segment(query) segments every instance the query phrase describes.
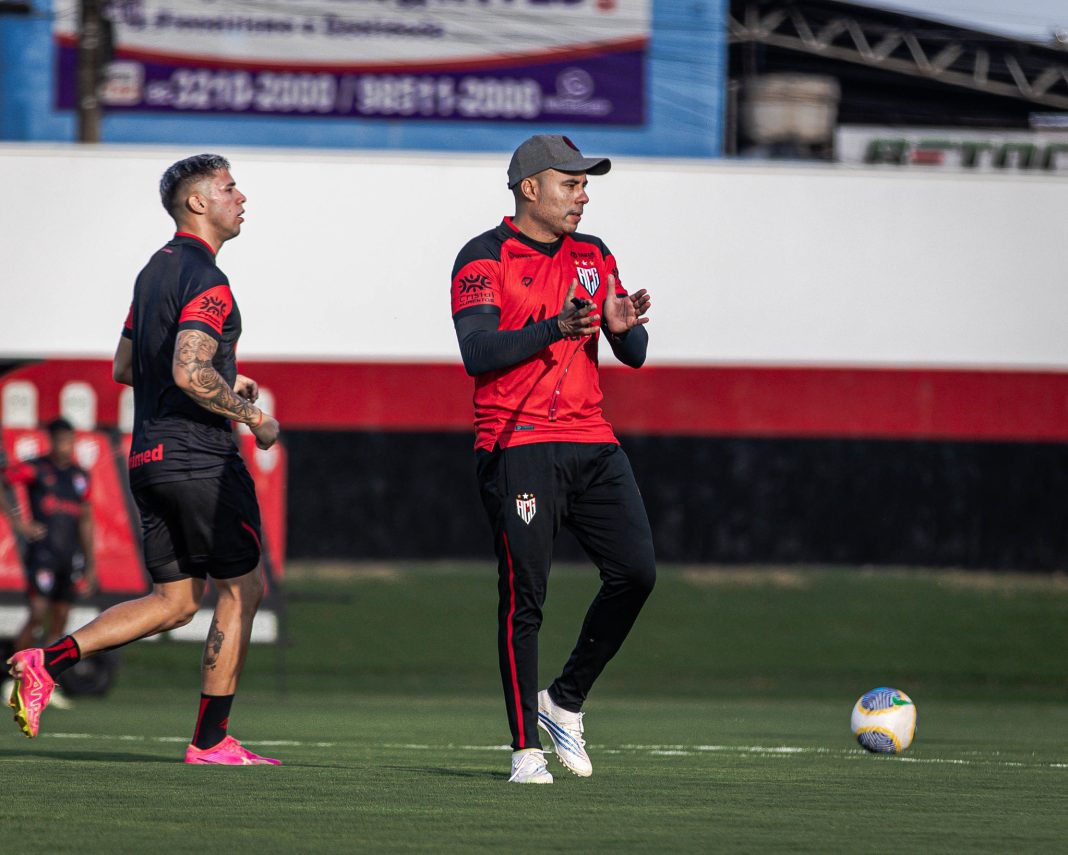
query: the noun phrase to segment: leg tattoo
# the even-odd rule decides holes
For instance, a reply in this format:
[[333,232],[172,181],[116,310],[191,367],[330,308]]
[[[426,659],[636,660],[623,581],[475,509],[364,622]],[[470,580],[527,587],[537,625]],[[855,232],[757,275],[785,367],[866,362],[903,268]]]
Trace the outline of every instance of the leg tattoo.
[[225,637],[223,632],[218,627],[217,618],[213,617],[206,644],[203,663],[205,670],[215,670]]

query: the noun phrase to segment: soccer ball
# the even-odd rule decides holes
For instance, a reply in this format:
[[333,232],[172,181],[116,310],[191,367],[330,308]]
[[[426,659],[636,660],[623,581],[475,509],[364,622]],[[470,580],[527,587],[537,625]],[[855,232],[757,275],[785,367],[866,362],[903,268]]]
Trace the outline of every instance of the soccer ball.
[[917,717],[916,708],[909,696],[897,689],[886,687],[880,687],[867,692],[856,703],[851,714],[851,729],[861,746],[874,753],[897,754],[908,748],[914,737]]

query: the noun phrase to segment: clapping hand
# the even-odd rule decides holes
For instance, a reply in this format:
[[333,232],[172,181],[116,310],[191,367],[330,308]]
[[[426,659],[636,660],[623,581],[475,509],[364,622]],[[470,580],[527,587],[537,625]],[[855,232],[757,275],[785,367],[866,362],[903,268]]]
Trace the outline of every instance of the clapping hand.
[[612,334],[619,335],[626,333],[631,329],[649,322],[649,318],[645,316],[651,305],[651,300],[646,289],[640,290],[634,294],[622,297],[616,296],[616,278],[609,273],[608,280],[608,290],[604,303],[604,312],[607,330]]
[[563,306],[557,318],[558,325],[565,338],[574,339],[592,335],[597,331],[601,317],[594,312],[594,304],[587,300],[578,300],[574,296],[578,283],[577,279],[573,279],[565,298]]

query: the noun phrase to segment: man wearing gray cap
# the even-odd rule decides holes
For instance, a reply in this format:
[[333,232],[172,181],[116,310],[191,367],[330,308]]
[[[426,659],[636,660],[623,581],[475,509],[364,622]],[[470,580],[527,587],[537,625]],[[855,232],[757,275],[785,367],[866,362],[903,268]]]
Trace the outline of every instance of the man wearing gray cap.
[[[468,242],[459,253],[452,272],[453,319],[465,368],[474,379],[477,471],[483,503],[493,529],[499,574],[498,644],[501,674],[513,746],[511,782],[551,783],[537,728],[547,731],[559,761],[578,777],[593,774],[583,735],[582,706],[595,680],[623,643],[655,582],[655,560],[648,518],[628,460],[602,412],[598,370],[598,344],[603,335],[619,362],[638,369],[646,358],[649,297],[644,289],[630,296],[621,286],[615,258],[599,238],[576,232],[587,202],[587,175],[604,175],[612,166],[607,158],[586,158],[566,136],[538,135],[523,142],[512,156],[507,176],[516,204],[515,216]],[[539,693],[537,644],[555,536],[562,525],[571,530],[599,569],[602,585],[585,617],[576,646],[559,677]]]

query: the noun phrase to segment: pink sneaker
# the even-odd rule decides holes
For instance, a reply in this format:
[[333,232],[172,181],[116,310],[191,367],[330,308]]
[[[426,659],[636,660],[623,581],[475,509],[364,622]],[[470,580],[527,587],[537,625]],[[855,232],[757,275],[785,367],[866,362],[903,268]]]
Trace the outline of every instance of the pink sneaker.
[[27,738],[37,737],[42,712],[48,705],[56,685],[44,666],[44,650],[37,648],[17,652],[8,660],[8,664],[14,666],[21,663],[21,671],[15,679],[15,685],[8,703],[15,712],[14,719]]
[[184,762],[188,764],[243,765],[282,765],[280,760],[260,756],[243,747],[239,741],[228,735],[216,745],[206,749],[198,749],[192,744],[188,746]]

